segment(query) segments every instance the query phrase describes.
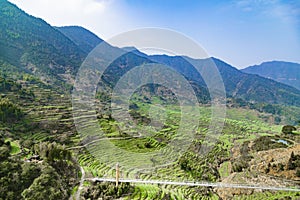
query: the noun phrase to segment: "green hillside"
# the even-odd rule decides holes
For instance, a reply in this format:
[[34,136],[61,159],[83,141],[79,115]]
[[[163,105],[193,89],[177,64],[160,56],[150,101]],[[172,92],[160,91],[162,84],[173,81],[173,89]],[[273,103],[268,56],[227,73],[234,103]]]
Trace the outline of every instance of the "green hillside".
[[12,4],[5,0],[0,0],[0,59],[10,64],[27,71],[33,73],[42,78],[44,82],[56,82],[56,84],[64,80],[68,80],[68,75],[74,75],[83,60],[85,56],[84,52],[68,38],[64,36],[61,32],[51,26],[41,19],[29,15],[22,11]]
[[[6,0],[0,0],[0,200],[69,199],[151,199],[299,199],[300,193],[299,189],[300,171],[300,91],[292,87],[261,77],[244,73],[220,60],[212,58],[222,76],[227,94],[226,119],[212,119],[211,99],[206,85],[192,65],[202,68],[209,67],[209,60],[196,60],[179,56],[149,56],[132,47],[121,49],[105,44],[107,49],[101,54],[109,57],[94,57],[98,64],[103,64],[111,55],[122,54],[109,65],[99,83],[84,86],[96,88],[95,99],[91,102],[81,99],[72,99],[72,94],[77,92],[74,82],[79,68],[86,57],[102,40],[90,31],[78,26],[62,27],[52,27],[44,21],[27,14]],[[111,103],[111,95],[118,81],[133,68],[149,64],[165,64],[185,76],[195,91],[199,104],[193,107],[188,104],[181,104],[180,99],[167,87],[157,84],[148,84],[136,89],[129,100],[128,114],[121,112],[118,103],[124,103],[122,96],[117,96],[114,107]],[[120,175],[122,179],[163,180],[178,182],[201,182],[264,185],[290,189],[287,191],[223,188],[153,184],[120,183],[118,187],[113,183],[95,181],[94,177],[115,179],[117,161],[120,162]],[[79,103],[86,106],[87,102],[91,104],[95,110],[76,109],[72,104]],[[151,170],[132,167],[139,165],[153,167]],[[98,77],[91,70],[86,77]],[[120,151],[111,150],[109,145],[116,147]],[[217,123],[213,120],[224,121],[224,125]],[[172,162],[164,160],[166,154]],[[186,147],[186,151],[180,152],[182,147]],[[155,155],[149,159],[148,154]],[[99,134],[98,124],[102,132]],[[184,101],[190,98],[186,95]]]
[[104,41],[101,39],[93,33],[81,27],[77,26],[65,26],[63,27],[56,27],[57,29],[74,42],[80,49],[86,53],[88,53],[93,50],[96,46],[102,42]]

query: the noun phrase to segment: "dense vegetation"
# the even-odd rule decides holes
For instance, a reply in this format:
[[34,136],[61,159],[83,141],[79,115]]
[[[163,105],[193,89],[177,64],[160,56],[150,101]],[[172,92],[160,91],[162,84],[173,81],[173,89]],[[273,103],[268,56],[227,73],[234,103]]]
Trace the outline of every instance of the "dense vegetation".
[[17,121],[21,119],[23,115],[22,111],[14,104],[6,98],[2,98],[4,99],[0,99],[0,121],[4,122],[5,123],[12,123]]
[[[38,146],[44,149],[37,152],[40,154],[32,154],[33,152],[31,149],[23,150],[17,154],[13,155],[11,153],[12,148],[10,140],[5,142],[2,134],[0,141],[1,160],[0,165],[0,186],[1,190],[0,195],[0,199],[9,199],[13,200],[18,199],[68,199],[71,191],[70,190],[77,182],[77,168],[68,151],[67,151],[59,145],[54,143],[43,143]],[[48,156],[45,156],[44,151],[48,152]],[[38,155],[34,159],[34,155]]]
[[67,38],[59,31],[55,29],[41,19],[35,18],[27,14],[5,0],[1,0],[0,3],[0,52],[0,59],[10,64],[18,67],[30,72],[30,71],[42,77],[45,81],[59,85],[64,85],[62,80],[66,78],[59,75],[61,74],[74,74],[80,65],[85,55],[80,48]]
[[125,195],[127,195],[133,192],[134,191],[134,187],[130,186],[131,185],[127,183],[123,184],[124,183],[120,184],[117,188],[115,185],[115,183],[92,183],[92,185],[86,190],[82,196],[85,198],[83,199],[104,199],[111,200],[115,199],[120,198]]
[[[93,177],[114,177],[115,170],[110,163],[103,163],[92,154],[101,148],[101,140],[93,135],[96,130],[90,129],[91,134],[79,135],[76,129],[73,116],[78,110],[72,110],[71,96],[72,86],[77,70],[86,55],[103,40],[81,27],[52,27],[42,20],[30,16],[5,0],[0,0],[0,158],[0,199],[67,199],[78,196],[84,199],[114,199],[118,198],[131,199],[207,199],[232,198],[259,199],[273,197],[298,199],[300,192],[245,191],[227,190],[223,188],[176,186],[170,185],[122,184],[117,187],[112,183],[103,183],[91,181]],[[156,167],[152,172],[121,169],[121,178],[135,178],[148,180],[195,181],[228,182],[232,183],[275,184],[281,187],[294,187],[298,185],[300,169],[299,159],[300,92],[294,88],[257,76],[245,74],[217,59],[213,59],[223,77],[228,97],[227,102],[227,117],[220,136],[212,134],[209,129],[211,121],[210,96],[203,80],[196,72],[191,63],[203,67],[208,60],[186,60],[182,57],[156,56],[148,56],[135,49],[134,52],[126,52],[112,63],[105,72],[99,85],[95,100],[96,118],[92,118],[95,113],[78,113],[87,127],[95,123],[100,125],[106,138],[117,147],[127,152],[141,154],[164,149],[173,140],[180,127],[181,104],[175,94],[167,88],[158,84],[148,84],[137,89],[130,100],[129,113],[134,127],[126,125],[113,118],[111,107],[111,92],[120,77],[136,66],[156,62],[166,64],[185,76],[191,84],[198,98],[200,117],[195,119],[199,122],[199,126],[194,128],[195,136],[186,152],[167,165]],[[140,130],[151,130],[151,134],[143,136]],[[206,154],[202,154],[204,146],[211,150]],[[122,50],[108,47],[112,51]],[[109,153],[104,150],[103,156]]]

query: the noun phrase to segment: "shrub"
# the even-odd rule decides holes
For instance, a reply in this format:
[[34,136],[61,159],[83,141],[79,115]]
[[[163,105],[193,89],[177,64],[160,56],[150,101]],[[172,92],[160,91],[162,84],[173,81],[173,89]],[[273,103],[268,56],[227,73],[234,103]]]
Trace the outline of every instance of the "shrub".
[[285,125],[284,127],[283,125],[282,132],[282,133],[287,134],[292,134],[294,130],[295,132],[297,130],[296,127],[289,125]]
[[299,167],[296,171],[296,176],[299,177],[300,177],[300,169]]
[[23,113],[18,106],[13,103],[8,99],[7,98],[3,98],[1,99],[0,100],[0,121],[7,123],[10,123],[15,122],[19,120],[23,117]]

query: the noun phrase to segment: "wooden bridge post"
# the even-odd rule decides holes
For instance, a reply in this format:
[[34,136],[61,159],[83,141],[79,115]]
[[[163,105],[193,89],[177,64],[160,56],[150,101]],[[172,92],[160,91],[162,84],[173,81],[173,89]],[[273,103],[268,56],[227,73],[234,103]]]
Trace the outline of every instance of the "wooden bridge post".
[[116,187],[118,187],[120,175],[119,163],[117,163],[116,166]]

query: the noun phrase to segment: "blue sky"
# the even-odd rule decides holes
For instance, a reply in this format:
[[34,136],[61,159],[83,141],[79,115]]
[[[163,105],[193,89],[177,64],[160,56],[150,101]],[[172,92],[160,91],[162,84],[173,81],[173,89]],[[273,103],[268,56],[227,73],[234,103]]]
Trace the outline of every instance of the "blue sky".
[[294,0],[285,1],[275,0],[241,0],[229,1],[213,0],[209,1],[199,0],[9,0],[24,10],[33,15],[44,19],[49,23],[56,26],[71,25],[80,25],[94,32],[101,38],[106,40],[113,36],[129,30],[146,27],[155,27],[171,29],[182,33],[191,38],[201,45],[207,52],[211,56],[219,58],[238,68],[242,68],[265,61],[276,60],[280,60],[296,62],[300,63],[300,0]]

